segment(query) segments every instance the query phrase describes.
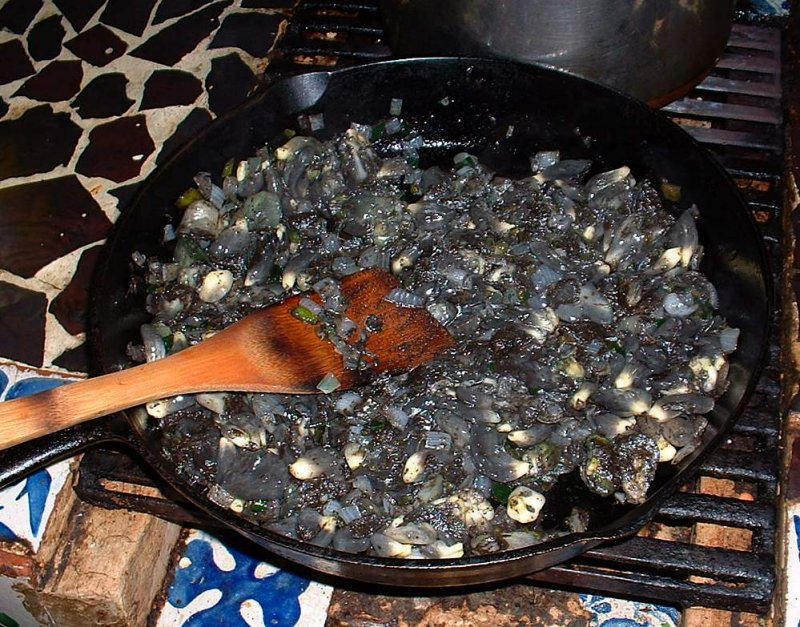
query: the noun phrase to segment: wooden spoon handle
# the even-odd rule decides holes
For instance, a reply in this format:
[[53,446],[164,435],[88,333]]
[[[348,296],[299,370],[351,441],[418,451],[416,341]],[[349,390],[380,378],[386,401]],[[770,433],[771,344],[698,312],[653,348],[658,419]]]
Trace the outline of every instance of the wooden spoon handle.
[[248,378],[246,361],[237,349],[238,333],[227,333],[225,338],[215,338],[166,358],[128,369],[73,383],[28,397],[0,403],[0,450],[101,416],[144,403],[185,393],[256,388],[259,383],[256,377]]
[[0,450],[122,409],[170,395],[161,385],[165,374],[172,370],[171,358],[114,373],[69,384],[28,397],[0,403]]

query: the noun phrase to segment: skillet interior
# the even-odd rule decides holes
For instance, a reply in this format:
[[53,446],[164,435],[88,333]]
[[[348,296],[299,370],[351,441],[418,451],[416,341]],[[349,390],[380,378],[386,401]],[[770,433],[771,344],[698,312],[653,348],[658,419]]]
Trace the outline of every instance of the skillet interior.
[[[465,148],[504,176],[523,176],[528,173],[528,157],[539,150],[558,148],[565,158],[592,158],[598,171],[629,164],[636,179],[649,178],[657,187],[665,180],[682,188],[676,213],[695,203],[701,211],[698,226],[705,251],[704,269],[719,291],[721,312],[741,333],[738,351],[731,356],[730,387],[710,415],[704,445],[671,471],[661,472],[647,502],[635,507],[595,506],[590,530],[525,549],[487,556],[449,560],[402,561],[346,554],[297,542],[256,527],[211,502],[195,478],[176,475],[144,428],[145,414],[141,409],[127,411],[137,449],[166,480],[210,513],[277,554],[314,569],[367,582],[409,586],[450,586],[498,580],[521,575],[561,562],[605,540],[636,532],[670,493],[679,487],[715,446],[736,417],[755,382],[767,342],[771,289],[762,246],[750,214],[723,169],[690,137],[658,113],[640,103],[588,81],[559,72],[505,62],[458,59],[428,59],[387,62],[334,72],[296,76],[277,83],[226,117],[214,123],[153,174],[130,207],[123,212],[106,247],[93,293],[90,339],[96,368],[103,373],[126,365],[126,345],[138,341],[138,325],[147,320],[142,289],[129,289],[132,253],[159,254],[163,226],[178,214],[173,203],[198,171],[220,172],[227,159],[247,157],[266,142],[278,143],[285,128],[296,129],[299,112],[324,113],[325,127],[317,136],[324,139],[345,130],[351,122],[373,123],[387,116],[391,98],[403,98],[403,119],[414,119],[425,139],[424,159],[434,164]],[[566,484],[555,488],[565,508],[588,495]]]

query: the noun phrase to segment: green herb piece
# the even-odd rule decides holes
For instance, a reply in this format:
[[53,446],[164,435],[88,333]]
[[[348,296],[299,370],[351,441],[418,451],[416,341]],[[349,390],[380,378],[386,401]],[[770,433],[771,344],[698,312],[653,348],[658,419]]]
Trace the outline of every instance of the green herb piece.
[[662,326],[664,325],[667,320],[667,318],[661,318],[655,321],[655,328],[658,329]]
[[598,457],[593,457],[588,460],[585,469],[585,473],[587,477],[593,476],[600,466],[600,461]]
[[713,316],[714,308],[709,301],[701,301],[699,308],[700,314],[703,319],[709,319]]
[[174,343],[174,339],[173,335],[168,335],[162,338],[166,352],[170,352],[172,348]]
[[174,254],[174,258],[180,267],[185,268],[193,265],[198,262],[202,263],[208,261],[208,255],[207,251],[203,249],[197,241],[190,237],[184,236],[179,236],[176,243]]
[[368,434],[374,435],[384,430],[388,424],[387,422],[381,419],[372,419],[364,426],[362,431]]
[[413,504],[415,500],[415,495],[410,493],[402,496],[398,499],[397,503],[401,506],[408,506]]
[[192,203],[203,199],[201,192],[196,188],[192,187],[182,193],[175,202],[176,207],[180,209],[187,209]]
[[601,446],[606,446],[610,445],[610,440],[602,436],[597,434],[593,434],[586,439],[587,443],[593,444]]
[[381,138],[385,135],[386,131],[385,122],[380,122],[372,127],[370,134],[370,140],[375,141]]
[[511,486],[507,484],[493,481],[491,487],[491,494],[500,504],[508,504],[508,499],[513,490]]
[[309,324],[316,324],[319,320],[319,318],[316,313],[315,313],[306,307],[302,305],[298,305],[291,312],[294,317],[303,322]]
[[625,351],[622,345],[618,342],[614,340],[607,340],[606,345],[612,350],[616,352],[621,355],[625,355]]
[[468,156],[456,164],[459,168],[462,167],[477,167],[477,162],[472,156]]
[[250,510],[255,513],[261,513],[267,511],[268,505],[266,501],[256,500],[258,501],[253,501],[250,505]]
[[222,171],[222,178],[228,177],[233,175],[235,165],[235,161],[233,159],[229,159],[225,164]]

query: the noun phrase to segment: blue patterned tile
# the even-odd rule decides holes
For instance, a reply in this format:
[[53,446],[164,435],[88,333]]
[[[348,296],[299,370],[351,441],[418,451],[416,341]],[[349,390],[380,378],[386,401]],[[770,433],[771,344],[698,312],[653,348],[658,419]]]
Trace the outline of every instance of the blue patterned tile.
[[781,16],[789,14],[791,6],[790,0],[750,0],[754,11],[765,16]]
[[258,556],[229,545],[206,533],[193,531],[187,539],[169,585],[167,599],[157,621],[157,627],[214,627],[221,625],[248,627],[284,627],[324,625],[331,592],[330,588],[288,572],[280,570],[261,560]]
[[581,594],[579,598],[585,608],[593,614],[589,624],[593,627],[678,627],[681,620],[680,611],[673,607],[630,601],[595,595]]
[[6,395],[6,400],[10,400],[27,396],[40,392],[56,388],[67,382],[62,379],[43,377],[31,377],[19,380],[11,385]]
[[[69,475],[70,460],[65,460],[30,474],[24,479],[0,491],[0,542],[10,542],[26,544],[33,552],[38,549],[57,495],[64,486]],[[5,390],[5,400],[11,400],[65,384],[69,381],[61,377],[44,377],[27,370],[19,369],[4,363],[0,369],[0,397]]]

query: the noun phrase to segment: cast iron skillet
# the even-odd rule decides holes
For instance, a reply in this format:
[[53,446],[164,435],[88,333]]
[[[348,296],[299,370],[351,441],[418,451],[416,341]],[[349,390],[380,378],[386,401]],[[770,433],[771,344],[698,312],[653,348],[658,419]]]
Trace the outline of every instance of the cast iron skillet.
[[712,412],[703,446],[675,468],[663,468],[646,502],[638,506],[614,507],[608,501],[596,502],[575,482],[563,481],[548,496],[551,517],[578,501],[590,508],[592,519],[589,532],[566,536],[533,547],[486,556],[445,560],[403,561],[347,554],[295,541],[255,526],[209,500],[204,486],[194,477],[178,475],[145,429],[146,413],[140,408],[98,420],[7,452],[0,460],[5,482],[43,463],[101,441],[124,441],[169,483],[207,512],[272,552],[300,564],[336,576],[396,586],[452,586],[495,581],[520,576],[564,561],[603,542],[631,535],[644,525],[668,496],[683,484],[715,447],[741,411],[757,377],[767,343],[771,288],[761,242],[749,213],[724,170],[687,134],[645,105],[590,82],[563,73],[501,61],[451,58],[391,61],[332,72],[300,75],[275,83],[228,116],[210,125],[151,176],[131,206],[122,213],[106,246],[94,286],[89,339],[97,372],[106,372],[125,367],[127,342],[138,341],[138,326],[149,318],[143,309],[144,290],[131,289],[131,253],[163,254],[160,243],[164,225],[177,217],[173,203],[198,171],[220,172],[228,159],[248,157],[266,141],[279,141],[285,128],[297,128],[300,112],[324,113],[325,127],[319,134],[323,139],[341,131],[352,122],[373,123],[387,116],[391,97],[403,99],[403,118],[414,118],[426,137],[423,158],[432,163],[465,148],[505,176],[522,176],[528,172],[528,157],[538,150],[558,148],[565,157],[591,157],[599,171],[628,164],[638,179],[649,178],[658,189],[664,180],[681,188],[681,199],[674,208],[676,213],[695,203],[700,210],[699,228],[705,249],[704,268],[719,291],[721,312],[741,331],[739,348],[730,361],[730,387]]

